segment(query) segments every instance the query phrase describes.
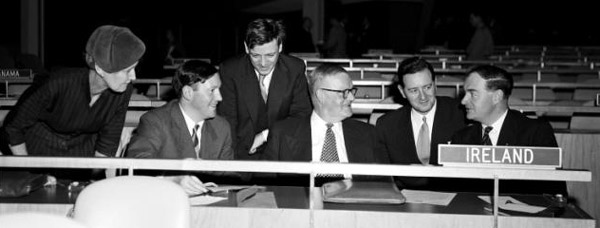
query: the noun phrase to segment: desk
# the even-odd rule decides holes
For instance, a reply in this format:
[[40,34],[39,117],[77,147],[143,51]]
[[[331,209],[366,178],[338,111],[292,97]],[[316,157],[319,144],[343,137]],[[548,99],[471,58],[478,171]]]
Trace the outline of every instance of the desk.
[[583,169],[591,171],[593,175],[592,182],[581,183],[567,182],[568,189],[571,198],[574,198],[577,202],[578,206],[585,210],[597,220],[600,218],[600,178],[597,176],[600,175],[600,133],[585,133],[555,133],[558,145],[563,149],[563,167],[566,169]]
[[[313,227],[396,227],[400,224],[410,227],[493,227],[493,218],[491,214],[483,209],[485,203],[477,198],[477,194],[467,193],[459,193],[448,206],[437,206],[421,204],[385,205],[345,204],[325,203],[322,208],[314,210],[308,209],[308,189],[303,187],[277,186],[268,186],[267,191],[273,191],[279,208],[238,208],[218,203],[220,206],[194,206],[191,211],[193,227],[311,227],[311,220]],[[65,187],[58,186],[44,188],[34,192],[28,196],[14,199],[0,198],[0,214],[18,211],[38,211],[66,215],[72,207],[75,201],[75,197],[69,194]],[[510,216],[499,216],[499,227],[594,227],[594,220],[574,205],[568,205],[562,214],[554,216],[551,210],[543,211],[536,215],[514,213]],[[541,196],[512,196],[519,200],[532,205],[547,206],[551,203]]]

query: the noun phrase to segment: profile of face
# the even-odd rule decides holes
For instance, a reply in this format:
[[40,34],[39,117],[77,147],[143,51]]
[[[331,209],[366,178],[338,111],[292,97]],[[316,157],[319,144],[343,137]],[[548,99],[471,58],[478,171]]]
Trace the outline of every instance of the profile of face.
[[112,73],[108,73],[103,70],[96,64],[96,72],[103,78],[110,89],[116,92],[124,92],[127,88],[128,85],[131,81],[136,79],[136,75],[135,68],[139,62],[137,62],[132,65],[122,70]]
[[492,124],[485,120],[492,114],[495,105],[494,99],[495,91],[489,91],[486,86],[486,81],[481,77],[479,73],[474,72],[469,74],[464,84],[465,95],[461,101],[461,103],[465,106],[467,114],[468,119],[477,121],[486,124]]
[[432,74],[429,69],[425,69],[418,72],[404,75],[401,80],[404,82],[404,87],[398,86],[398,90],[399,89],[403,97],[407,99],[411,106],[418,112],[422,114],[426,114],[432,109],[436,102],[436,90],[435,85]]
[[207,119],[212,118],[216,116],[216,108],[218,104],[222,99],[220,91],[221,83],[220,77],[218,73],[216,73],[203,83],[197,82],[191,86],[186,87],[191,88],[189,97],[190,101],[190,105],[203,119]]
[[324,114],[334,121],[341,121],[352,116],[351,103],[354,101],[355,97],[351,91],[353,88],[353,84],[349,74],[341,72],[334,75],[325,77],[321,80],[317,94],[320,108]]
[[251,48],[250,49],[246,43],[245,45],[245,49],[251,60],[253,66],[257,72],[262,75],[266,75],[273,71],[278,59],[279,54],[282,50],[282,45],[277,43],[277,38],[267,43],[261,45],[257,45]]

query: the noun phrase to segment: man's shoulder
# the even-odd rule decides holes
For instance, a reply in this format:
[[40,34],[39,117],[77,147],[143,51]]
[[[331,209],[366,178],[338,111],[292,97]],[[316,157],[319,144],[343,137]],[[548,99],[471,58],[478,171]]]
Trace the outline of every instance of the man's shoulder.
[[227,69],[227,67],[230,67],[246,63],[246,54],[239,54],[234,56],[233,56],[226,59],[220,63],[220,69],[223,68]]
[[296,57],[285,54],[281,53],[283,54],[280,54],[278,62],[283,68],[288,70],[289,71],[293,71],[304,72],[305,70],[305,63],[303,60]]
[[374,129],[374,126],[365,122],[349,118],[342,122],[344,128],[345,127],[349,127],[363,131],[364,131],[365,135],[369,131]]
[[525,129],[528,128],[532,128],[536,127],[545,126],[547,125],[550,126],[548,122],[544,120],[540,119],[533,119],[528,117],[524,114],[516,110],[509,109],[507,116],[507,119],[509,119],[515,123],[514,126],[517,126]]
[[218,127],[221,128],[228,130],[230,129],[230,125],[228,121],[223,117],[218,115],[214,116],[216,117],[207,120],[207,122],[209,122],[213,125]]
[[407,105],[404,106],[400,108],[386,113],[380,117],[378,119],[377,124],[380,125],[385,126],[396,122],[401,121],[402,117],[408,115],[404,115],[408,112],[410,112],[411,107]]
[[164,121],[165,121],[172,118],[165,118],[165,116],[169,116],[173,108],[178,108],[178,104],[176,100],[173,100],[161,106],[148,111],[142,115],[142,118],[152,118]]

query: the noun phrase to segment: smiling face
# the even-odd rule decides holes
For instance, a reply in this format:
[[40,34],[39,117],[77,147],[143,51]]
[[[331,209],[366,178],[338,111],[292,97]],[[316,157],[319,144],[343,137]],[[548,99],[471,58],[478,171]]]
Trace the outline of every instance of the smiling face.
[[96,70],[99,74],[105,81],[108,87],[112,90],[116,92],[124,92],[131,81],[136,79],[136,75],[135,68],[139,62],[137,62],[132,65],[120,71],[112,73],[108,73],[102,70],[96,64]]
[[355,98],[351,92],[347,93],[347,95],[344,99],[344,92],[329,91],[334,90],[342,91],[352,89],[353,85],[352,81],[347,73],[337,73],[335,75],[324,77],[320,83],[318,93],[319,102],[318,107],[315,107],[316,110],[325,121],[338,122],[352,116],[351,104]]
[[473,120],[489,125],[494,122],[490,120],[494,117],[493,113],[495,104],[494,97],[495,91],[489,91],[486,86],[486,81],[476,72],[472,72],[474,73],[469,74],[464,84],[465,95],[461,102],[465,106],[467,113],[467,119]]
[[282,50],[282,45],[278,43],[276,38],[270,42],[261,45],[257,45],[251,48],[250,48],[245,44],[246,53],[248,54],[251,60],[252,64],[256,71],[257,71],[262,75],[266,75],[270,73],[274,68],[277,62],[279,54]]
[[216,116],[216,109],[217,105],[222,99],[220,91],[221,81],[218,73],[216,73],[203,83],[198,82],[190,86],[190,96],[189,94],[190,104],[191,108],[198,114],[201,119],[207,119],[212,118]]
[[401,80],[404,82],[404,87],[399,86],[398,90],[399,89],[403,97],[407,99],[412,107],[418,112],[424,114],[428,113],[432,109],[435,104],[436,100],[435,96],[436,92],[435,84],[431,73],[427,68],[418,72],[404,75]]

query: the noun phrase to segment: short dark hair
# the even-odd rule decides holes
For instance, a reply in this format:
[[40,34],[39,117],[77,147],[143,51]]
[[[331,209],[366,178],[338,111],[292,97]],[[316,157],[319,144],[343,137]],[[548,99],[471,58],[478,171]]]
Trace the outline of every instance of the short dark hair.
[[217,69],[213,66],[205,61],[197,60],[189,60],[180,65],[176,71],[172,81],[172,85],[178,98],[180,98],[182,93],[182,88],[187,85],[190,86],[198,82],[203,83],[209,79],[217,73]]
[[276,39],[278,44],[282,44],[286,36],[285,31],[285,27],[282,21],[276,21],[272,19],[265,18],[261,18],[253,21],[248,24],[246,32],[245,42],[249,50],[250,49],[258,45],[262,45],[266,43],[270,42]]
[[433,81],[435,81],[435,74],[433,66],[428,62],[424,59],[418,56],[414,56],[403,60],[399,65],[398,68],[396,82],[398,84],[404,88],[405,84],[404,85],[403,77],[408,74],[411,74],[419,72],[425,69],[427,69],[430,71],[432,78]]
[[479,65],[474,67],[467,72],[467,76],[473,73],[478,73],[486,82],[486,88],[489,90],[502,90],[504,94],[504,98],[508,99],[512,91],[513,87],[513,83],[514,83],[512,75],[505,70],[496,66],[488,65]]
[[336,64],[326,63],[320,65],[313,70],[309,75],[308,80],[309,88],[311,95],[314,94],[316,87],[315,89],[316,84],[320,81],[325,77],[335,75],[339,73],[348,73],[344,68]]

